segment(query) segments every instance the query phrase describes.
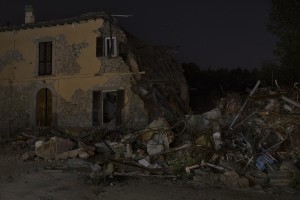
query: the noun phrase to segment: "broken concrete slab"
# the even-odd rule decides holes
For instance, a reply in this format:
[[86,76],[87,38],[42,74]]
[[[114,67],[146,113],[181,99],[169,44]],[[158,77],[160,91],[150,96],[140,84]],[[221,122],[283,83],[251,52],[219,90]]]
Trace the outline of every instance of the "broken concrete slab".
[[75,147],[75,143],[68,139],[61,138],[57,137],[53,137],[48,140],[50,141],[42,141],[40,140],[35,142],[35,151],[38,156],[45,158],[52,158],[61,153],[66,152],[73,149]]
[[55,160],[67,160],[69,158],[74,158],[78,157],[78,156],[81,151],[81,149],[75,149],[73,150],[64,152],[60,154],[54,156]]

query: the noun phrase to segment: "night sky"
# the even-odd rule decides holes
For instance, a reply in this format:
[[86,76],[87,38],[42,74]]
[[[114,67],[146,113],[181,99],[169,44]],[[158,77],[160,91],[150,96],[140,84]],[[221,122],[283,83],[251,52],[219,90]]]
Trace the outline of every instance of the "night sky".
[[161,44],[179,47],[179,52],[177,58],[179,62],[193,62],[197,64],[202,68],[218,68],[222,67],[229,68],[249,68],[260,67],[263,60],[275,60],[272,51],[276,42],[276,38],[267,30],[266,25],[271,4],[269,0],[188,0],[175,2],[174,0],[153,0],[149,1],[133,0],[98,0],[72,1],[54,0],[50,1],[32,0],[10,0],[6,1],[2,0],[0,3],[0,26],[6,25],[8,21],[12,25],[19,25],[24,23],[24,8],[25,4],[29,4],[33,5],[34,13],[37,21],[46,21],[56,19],[67,18],[76,16],[86,12],[103,11],[113,14],[128,14],[133,16],[129,18],[119,18],[118,20],[125,29],[145,42],[153,44]]

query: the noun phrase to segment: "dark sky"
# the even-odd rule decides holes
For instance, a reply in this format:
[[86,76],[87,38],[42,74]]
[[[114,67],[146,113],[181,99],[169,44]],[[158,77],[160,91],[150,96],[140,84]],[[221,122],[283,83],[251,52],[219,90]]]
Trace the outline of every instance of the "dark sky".
[[18,25],[24,23],[24,8],[25,4],[32,4],[37,21],[44,21],[63,18],[73,17],[85,12],[100,11],[105,11],[114,14],[130,14],[134,17],[119,19],[119,21],[124,28],[139,38],[149,43],[158,44],[163,44],[173,46],[179,46],[178,62],[194,62],[204,68],[208,67],[215,68],[223,67],[234,68],[238,67],[245,68],[250,68],[259,67],[264,60],[275,60],[272,51],[276,42],[276,38],[267,31],[266,25],[270,8],[270,0],[193,0],[177,1],[171,0],[153,0],[149,1],[133,0],[95,0],[73,1],[53,0],[49,1],[37,0],[10,0],[6,1],[2,0],[0,3],[0,25],[4,25],[8,22],[13,25]]

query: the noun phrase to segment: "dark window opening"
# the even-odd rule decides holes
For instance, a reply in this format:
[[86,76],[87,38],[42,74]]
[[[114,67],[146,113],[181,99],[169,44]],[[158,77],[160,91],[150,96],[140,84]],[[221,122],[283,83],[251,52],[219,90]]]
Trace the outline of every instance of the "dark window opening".
[[101,111],[102,104],[101,97],[102,96],[101,91],[94,91],[93,94],[93,105],[92,118],[92,122],[93,126],[100,126],[102,124]]
[[111,92],[103,92],[103,121],[104,123],[108,123],[115,119],[117,114],[117,92],[115,91]]
[[122,121],[121,115],[122,111],[122,109],[124,106],[124,90],[116,90],[114,91],[94,91],[93,94],[93,109],[92,118],[93,126],[100,126],[106,123],[111,123],[109,122],[115,121],[116,125],[120,125]]
[[52,42],[40,42],[39,45],[39,63],[38,61],[39,66],[38,71],[38,75],[51,75],[52,73]]

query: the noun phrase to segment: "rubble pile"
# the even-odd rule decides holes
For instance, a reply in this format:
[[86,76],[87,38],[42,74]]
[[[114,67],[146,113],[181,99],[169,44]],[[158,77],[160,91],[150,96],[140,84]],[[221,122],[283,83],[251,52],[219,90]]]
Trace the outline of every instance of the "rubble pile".
[[[222,183],[224,179],[223,175],[229,171],[233,171],[248,179],[250,185],[270,186],[295,186],[299,181],[299,158],[300,148],[299,150],[300,138],[299,128],[300,122],[300,105],[297,100],[299,91],[297,87],[293,89],[282,89],[278,87],[274,89],[259,87],[260,83],[259,80],[248,97],[244,100],[240,97],[230,95],[226,98],[221,99],[217,108],[198,117],[198,121],[194,118],[191,124],[202,124],[202,129],[209,130],[197,138],[196,143],[201,146],[205,146],[208,149],[212,149],[213,155],[208,159],[203,159],[204,163],[197,166],[196,169],[206,166],[223,173],[219,180]],[[228,187],[234,182],[235,184],[230,187],[243,187],[239,184],[239,181],[229,181]],[[244,188],[248,184],[242,184]]]
[[184,178],[204,187],[211,186],[221,186],[233,188],[246,188],[253,187],[257,188],[289,186],[299,188],[300,178],[299,162],[300,154],[300,105],[298,101],[299,90],[297,87],[284,89],[279,87],[273,88],[262,87],[259,80],[247,97],[235,94],[231,94],[219,101],[215,109],[200,115],[188,115],[171,126],[165,118],[158,118],[150,123],[145,129],[125,135],[118,132],[102,134],[96,131],[87,134],[83,137],[68,139],[54,137],[42,140],[38,138],[29,138],[30,145],[34,142],[34,151],[27,152],[21,156],[22,161],[35,160],[35,156],[49,160],[66,160],[71,169],[88,168],[93,171],[89,174],[91,180],[108,176],[148,176],[171,177],[175,179]]

